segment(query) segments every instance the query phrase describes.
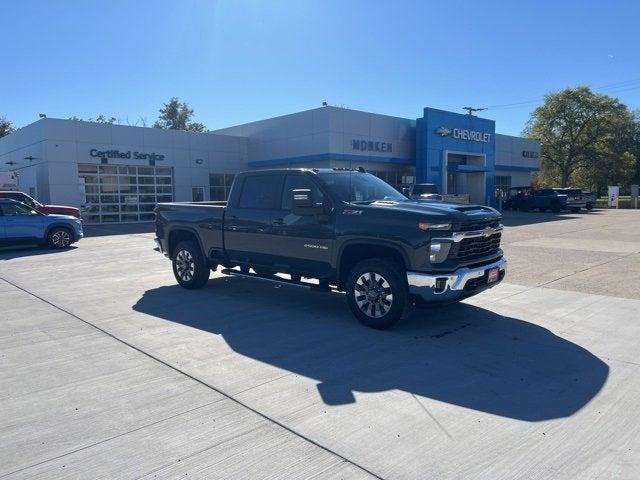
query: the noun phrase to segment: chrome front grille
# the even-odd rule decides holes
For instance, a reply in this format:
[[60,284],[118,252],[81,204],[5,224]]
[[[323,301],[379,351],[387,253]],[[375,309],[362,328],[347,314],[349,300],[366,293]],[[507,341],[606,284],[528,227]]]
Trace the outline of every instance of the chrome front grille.
[[487,256],[497,252],[500,248],[501,236],[501,232],[497,232],[489,237],[480,237],[466,238],[459,242],[454,243],[451,247],[448,257],[453,259],[468,260]]

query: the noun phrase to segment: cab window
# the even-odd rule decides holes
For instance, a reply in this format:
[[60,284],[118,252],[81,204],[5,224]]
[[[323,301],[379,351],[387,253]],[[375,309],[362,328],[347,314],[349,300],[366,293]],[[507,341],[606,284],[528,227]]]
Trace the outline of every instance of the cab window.
[[0,207],[2,211],[5,216],[11,216],[34,215],[38,214],[25,205],[18,203],[3,203]]
[[281,206],[282,210],[290,211],[292,208],[292,190],[299,189],[308,189],[312,192],[315,205],[321,207],[324,203],[324,197],[323,193],[314,181],[305,175],[287,175],[285,180],[282,197]]

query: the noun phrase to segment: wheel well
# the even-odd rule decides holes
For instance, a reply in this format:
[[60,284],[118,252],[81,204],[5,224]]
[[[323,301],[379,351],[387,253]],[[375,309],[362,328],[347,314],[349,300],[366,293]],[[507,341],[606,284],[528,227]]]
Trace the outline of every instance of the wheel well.
[[395,248],[383,245],[367,244],[350,244],[344,248],[340,258],[339,273],[339,283],[342,284],[346,281],[349,271],[360,261],[372,258],[383,258],[394,262],[406,269],[406,262],[401,252]]
[[188,230],[178,229],[170,232],[168,242],[168,246],[169,258],[173,259],[174,250],[180,242],[190,240],[194,241],[199,245],[198,239],[194,232]]

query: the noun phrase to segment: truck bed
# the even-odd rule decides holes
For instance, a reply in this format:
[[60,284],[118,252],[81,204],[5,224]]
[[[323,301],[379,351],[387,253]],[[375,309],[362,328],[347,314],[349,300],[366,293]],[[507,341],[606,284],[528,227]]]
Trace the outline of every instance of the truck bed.
[[223,235],[223,230],[226,202],[218,201],[209,201],[207,202],[183,202],[159,203],[155,209],[156,217],[156,227],[159,237],[170,240],[172,230],[185,229],[193,232],[209,248],[204,254],[209,255],[212,250],[224,250]]

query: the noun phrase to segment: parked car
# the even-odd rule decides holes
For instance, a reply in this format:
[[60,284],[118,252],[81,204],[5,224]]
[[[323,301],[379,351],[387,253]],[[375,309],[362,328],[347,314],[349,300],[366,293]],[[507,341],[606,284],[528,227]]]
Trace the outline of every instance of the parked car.
[[545,188],[536,190],[531,187],[513,187],[509,189],[508,197],[503,206],[504,209],[508,209],[528,211],[537,209],[542,212],[550,210],[556,213],[566,210],[577,212],[582,208],[586,207],[586,203],[582,198],[580,190],[578,189]]
[[523,198],[529,195],[532,195],[533,189],[531,186],[521,186],[517,187],[511,187],[508,191],[505,199],[503,205],[503,210],[520,210],[520,203]]
[[[504,277],[507,263],[500,248],[502,227],[500,213],[490,207],[411,200],[380,179],[361,170],[329,169],[285,169],[246,172],[235,176],[228,202],[161,203],[156,206],[156,248],[171,259],[176,280],[182,287],[190,289],[204,287],[212,270],[222,265],[224,274],[238,275],[326,290],[332,286],[339,291],[345,291],[348,304],[353,314],[364,324],[376,328],[388,328],[398,321],[412,304],[456,301],[497,285]],[[318,279],[317,285],[302,281],[303,277]]]
[[22,203],[43,214],[56,214],[67,215],[79,218],[81,217],[79,209],[75,207],[55,205],[46,205],[39,202],[30,196],[23,192],[15,191],[0,191],[0,199],[7,198],[15,200]]
[[587,203],[585,198],[581,189],[568,187],[566,188],[553,188],[558,193],[567,196],[566,204],[566,208],[575,213],[579,211],[583,208],[587,209]]
[[78,241],[84,236],[81,219],[66,215],[43,214],[33,209],[29,206],[11,199],[0,199],[0,244],[4,245],[27,244],[45,244],[53,248],[59,249],[68,247],[73,243]]

